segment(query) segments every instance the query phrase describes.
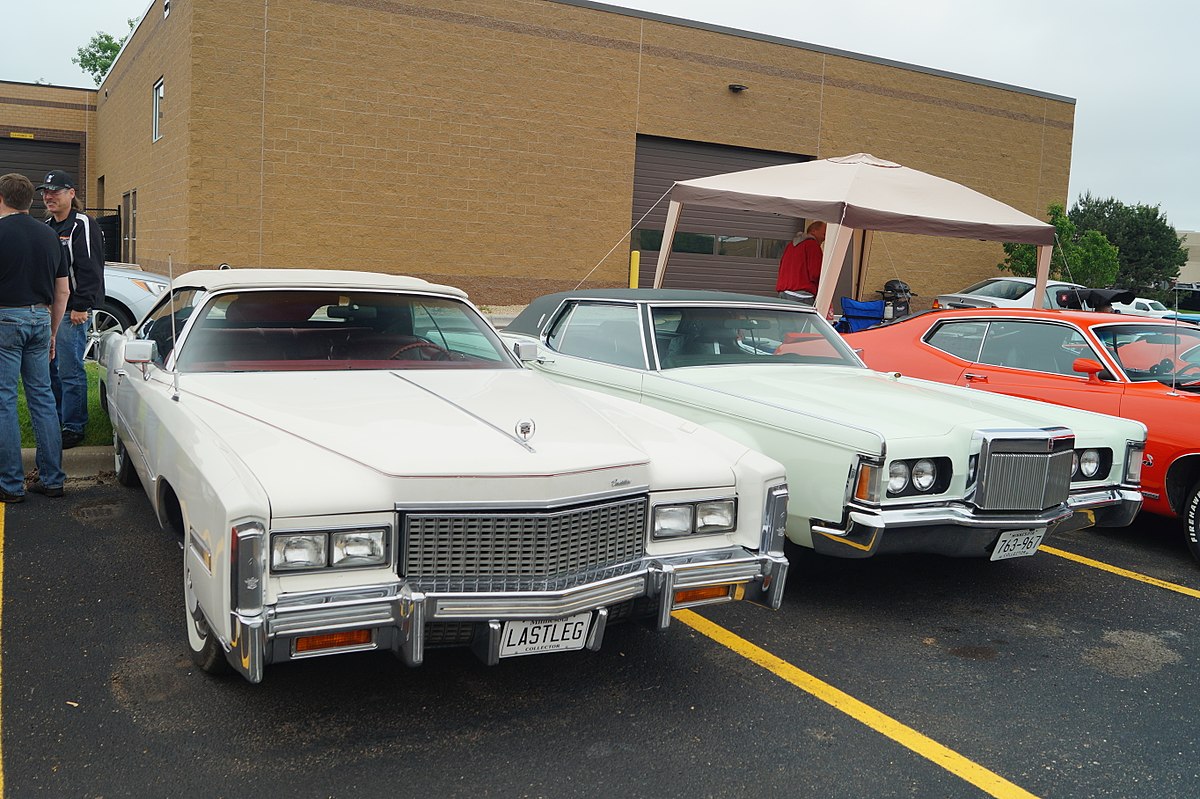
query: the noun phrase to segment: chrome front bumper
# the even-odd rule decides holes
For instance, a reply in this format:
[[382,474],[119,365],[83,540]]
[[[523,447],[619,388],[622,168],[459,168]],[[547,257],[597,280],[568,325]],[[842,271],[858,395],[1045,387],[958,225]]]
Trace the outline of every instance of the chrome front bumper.
[[745,599],[777,610],[782,600],[789,562],[782,554],[759,554],[737,548],[698,555],[642,559],[621,575],[587,582],[565,590],[479,591],[420,591],[403,582],[318,592],[286,594],[254,616],[231,613],[233,632],[228,650],[229,660],[250,682],[261,682],[265,665],[312,656],[296,653],[294,643],[298,637],[352,630],[372,629],[371,643],[317,652],[322,654],[389,649],[411,667],[423,663],[427,622],[457,622],[477,625],[471,646],[484,661],[493,666],[499,659],[500,631],[505,620],[552,620],[587,611],[596,613],[586,642],[587,649],[600,649],[610,606],[641,597],[655,598],[653,626],[661,630],[669,626],[671,611],[709,602],[676,604],[675,591],[710,586],[731,586],[729,596],[718,601]]
[[865,558],[880,554],[918,553],[937,554],[955,557],[989,557],[993,546],[1001,533],[1007,530],[1046,528],[1054,530],[1074,517],[1076,511],[1066,503],[1041,512],[982,512],[964,503],[956,502],[936,506],[887,509],[849,509],[842,524],[837,525],[812,521],[811,526],[814,549],[821,554],[846,558]]
[[1096,489],[1073,493],[1067,501],[1074,515],[1054,528],[1054,532],[1068,532],[1093,526],[1100,527],[1121,527],[1130,525],[1142,507],[1143,495],[1137,488],[1123,486],[1114,488]]

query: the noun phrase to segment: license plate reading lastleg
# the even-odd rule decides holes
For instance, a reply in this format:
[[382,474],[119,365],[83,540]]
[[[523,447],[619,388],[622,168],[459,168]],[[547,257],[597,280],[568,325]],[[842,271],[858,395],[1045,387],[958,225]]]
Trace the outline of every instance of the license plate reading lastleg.
[[587,612],[562,619],[543,621],[509,621],[504,624],[501,640],[499,657],[508,657],[549,652],[576,650],[584,647],[590,625],[591,613]]
[[1018,557],[1030,556],[1036,553],[1045,534],[1046,528],[1038,528],[1030,530],[1014,530],[1004,531],[999,537],[990,558],[993,561]]

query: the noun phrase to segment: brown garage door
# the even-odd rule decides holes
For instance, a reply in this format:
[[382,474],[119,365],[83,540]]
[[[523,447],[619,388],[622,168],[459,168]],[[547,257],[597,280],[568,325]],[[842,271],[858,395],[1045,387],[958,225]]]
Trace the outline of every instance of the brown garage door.
[[[725,209],[684,206],[663,287],[673,288],[703,288],[773,295],[779,259],[783,246],[800,224],[795,218]],[[631,248],[642,252],[639,286],[651,287],[668,204],[665,198],[639,223],[642,217],[676,181],[768,166],[812,160],[812,156],[748,149],[639,135],[635,163],[633,215],[634,232]]]
[[[16,172],[26,175],[36,186],[42,182],[48,172],[54,169],[66,170],[78,179],[80,172],[80,145],[76,143],[50,142],[11,138],[0,139],[0,174]],[[45,207],[42,203],[40,197],[35,194],[34,201],[30,213],[37,218],[43,218],[45,214]]]

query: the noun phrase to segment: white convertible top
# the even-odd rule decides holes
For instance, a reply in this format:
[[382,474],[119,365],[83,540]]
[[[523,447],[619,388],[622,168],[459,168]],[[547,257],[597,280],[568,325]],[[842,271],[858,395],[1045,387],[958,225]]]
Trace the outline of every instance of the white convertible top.
[[174,277],[173,287],[195,287],[210,290],[249,288],[344,288],[406,290],[448,295],[466,299],[466,292],[455,287],[437,284],[415,277],[382,273],[344,270],[261,268],[197,270]]

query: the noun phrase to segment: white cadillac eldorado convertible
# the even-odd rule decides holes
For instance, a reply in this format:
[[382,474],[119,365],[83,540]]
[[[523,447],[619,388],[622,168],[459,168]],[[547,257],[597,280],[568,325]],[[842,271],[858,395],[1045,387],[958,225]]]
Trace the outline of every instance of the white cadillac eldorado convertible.
[[778,608],[788,568],[782,550],[787,491],[781,464],[691,422],[634,403],[559,386],[522,367],[461,291],[412,278],[355,272],[247,269],[183,274],[139,325],[101,340],[102,397],[113,422],[117,480],[144,487],[161,523],[181,538],[187,639],[194,661],[208,672],[233,668],[256,683],[268,664],[327,654],[386,649],[417,666],[430,646],[470,646],[488,664],[510,656],[600,647],[607,624],[635,615],[665,629],[675,609],[742,598]]
[[[1140,474],[1146,430],[1142,424],[1123,419],[870,371],[814,309],[783,300],[704,291],[611,289],[560,293],[536,299],[505,328],[504,337],[524,351],[535,369],[564,383],[594,389],[676,413],[730,436],[781,461],[787,467],[790,496],[787,536],[794,544],[834,556],[858,558],[884,553],[917,552],[996,560],[1034,554],[1047,531],[1130,524],[1141,505]],[[529,357],[532,343],[541,349]]]

